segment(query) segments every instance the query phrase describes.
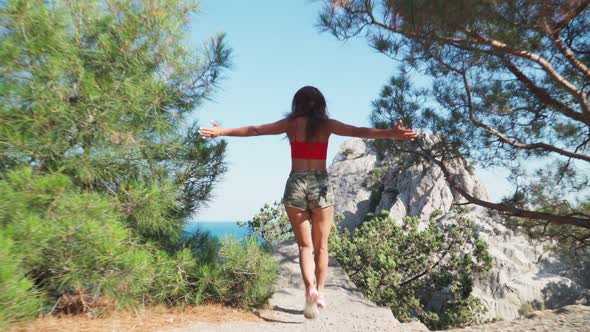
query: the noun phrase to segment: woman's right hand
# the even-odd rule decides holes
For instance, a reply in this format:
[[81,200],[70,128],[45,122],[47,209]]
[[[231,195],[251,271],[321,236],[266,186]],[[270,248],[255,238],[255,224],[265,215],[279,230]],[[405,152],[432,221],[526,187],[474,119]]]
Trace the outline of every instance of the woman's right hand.
[[208,128],[200,127],[199,132],[203,138],[207,139],[212,138],[223,135],[223,130],[215,121],[211,120],[210,121],[213,126],[212,128]]
[[392,138],[394,138],[403,141],[408,141],[412,140],[417,137],[419,133],[411,129],[403,128],[403,122],[404,121],[400,120],[399,121],[395,127],[391,129],[392,133]]

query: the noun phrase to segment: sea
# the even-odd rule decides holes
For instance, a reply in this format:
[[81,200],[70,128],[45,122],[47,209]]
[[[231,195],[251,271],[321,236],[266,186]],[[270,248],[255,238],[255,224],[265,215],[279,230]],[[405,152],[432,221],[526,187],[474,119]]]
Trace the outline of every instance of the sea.
[[248,235],[253,235],[246,227],[240,227],[236,222],[232,221],[190,221],[185,224],[184,231],[188,234],[192,234],[198,230],[205,231],[211,235],[217,237],[221,239],[226,236],[231,236],[235,237],[240,240],[242,240]]

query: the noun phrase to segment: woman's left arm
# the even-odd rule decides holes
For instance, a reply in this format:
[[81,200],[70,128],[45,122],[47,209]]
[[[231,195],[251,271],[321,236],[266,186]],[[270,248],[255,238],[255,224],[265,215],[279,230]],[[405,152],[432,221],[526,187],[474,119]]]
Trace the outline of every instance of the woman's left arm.
[[199,132],[204,138],[213,138],[219,136],[239,136],[244,137],[248,136],[269,135],[275,135],[285,133],[288,128],[288,119],[282,119],[273,123],[261,125],[240,127],[238,128],[221,128],[215,121],[211,120],[213,127],[211,128],[200,127]]

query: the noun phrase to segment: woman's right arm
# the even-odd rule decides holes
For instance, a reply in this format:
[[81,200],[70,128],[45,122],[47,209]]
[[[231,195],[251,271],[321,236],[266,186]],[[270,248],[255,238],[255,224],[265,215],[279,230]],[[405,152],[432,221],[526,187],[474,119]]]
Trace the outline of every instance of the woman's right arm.
[[347,136],[363,138],[381,139],[392,138],[404,141],[411,140],[418,136],[418,133],[410,129],[403,128],[403,122],[400,120],[394,128],[388,129],[382,129],[362,127],[357,127],[340,122],[336,120],[330,119],[328,122],[328,128],[331,133],[341,136]]

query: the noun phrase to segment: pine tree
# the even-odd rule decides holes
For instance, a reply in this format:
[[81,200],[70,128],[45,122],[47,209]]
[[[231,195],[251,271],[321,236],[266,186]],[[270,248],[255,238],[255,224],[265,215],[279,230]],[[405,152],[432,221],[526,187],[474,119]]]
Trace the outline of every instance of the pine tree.
[[19,166],[31,165],[37,173],[60,172],[71,177],[75,185],[84,190],[109,194],[122,212],[127,216],[127,221],[142,237],[166,243],[177,240],[184,220],[208,201],[212,187],[226,170],[224,160],[225,142],[205,142],[198,134],[198,123],[192,119],[192,111],[211,96],[230,63],[232,51],[226,46],[224,33],[213,36],[198,52],[187,49],[183,40],[190,17],[198,10],[194,1],[72,0],[56,1],[10,0],[0,5],[0,176]]
[[[431,131],[440,135],[443,141],[432,148],[418,150],[420,157],[441,167],[450,185],[467,202],[487,207],[539,231],[571,236],[574,241],[589,244],[590,217],[587,212],[588,190],[590,182],[590,105],[587,100],[590,89],[590,51],[588,40],[590,25],[590,2],[570,0],[534,1],[500,0],[470,1],[350,0],[344,1],[326,0],[319,17],[320,28],[343,40],[364,33],[373,48],[386,55],[401,61],[407,68],[427,77],[432,83],[426,102],[422,101],[417,107],[399,105],[401,93],[412,103],[423,96],[405,85],[410,79],[404,74],[392,78],[374,104],[373,119],[375,124],[386,125],[389,118],[410,118],[416,129]],[[465,158],[483,167],[501,167],[509,170],[514,193],[498,203],[472,196],[455,181],[455,176],[446,165],[455,158]]]

